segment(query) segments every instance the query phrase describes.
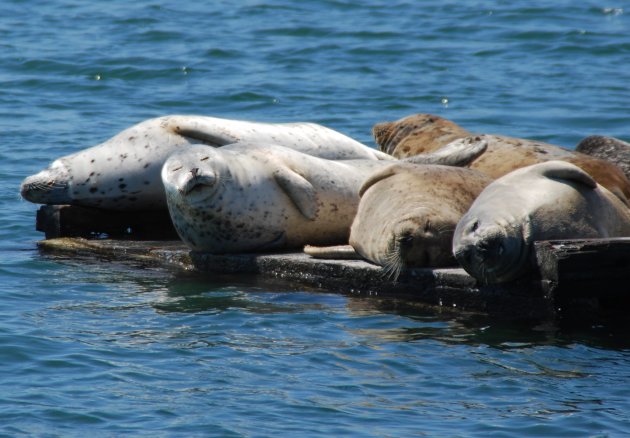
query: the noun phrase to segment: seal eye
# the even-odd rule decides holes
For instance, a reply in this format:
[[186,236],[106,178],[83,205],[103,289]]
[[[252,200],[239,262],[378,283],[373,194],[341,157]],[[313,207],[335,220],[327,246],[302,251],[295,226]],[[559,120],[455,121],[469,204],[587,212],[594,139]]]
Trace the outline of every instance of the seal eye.
[[477,220],[475,220],[471,226],[471,232],[476,232],[479,227],[479,221]]
[[412,245],[413,239],[412,235],[410,233],[406,233],[399,236],[397,240],[399,245],[402,247],[408,247]]
[[173,172],[176,172],[182,169],[183,166],[179,165],[181,166],[176,167],[170,170]]

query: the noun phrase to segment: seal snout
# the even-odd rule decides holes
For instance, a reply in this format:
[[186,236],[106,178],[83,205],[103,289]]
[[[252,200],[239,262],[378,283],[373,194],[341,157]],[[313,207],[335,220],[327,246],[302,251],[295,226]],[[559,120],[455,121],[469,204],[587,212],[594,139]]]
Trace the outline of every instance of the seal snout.
[[517,243],[504,232],[501,227],[495,224],[483,224],[476,219],[469,222],[463,227],[460,233],[457,229],[453,242],[453,254],[460,264],[468,273],[487,284],[502,281],[514,261],[513,253],[517,250]]
[[47,204],[56,204],[69,203],[70,199],[68,191],[68,187],[67,170],[62,166],[58,164],[56,166],[45,169],[38,173],[25,178],[21,184],[20,189],[21,196],[26,200],[34,203]]
[[205,187],[211,187],[215,185],[216,177],[213,172],[195,167],[184,174],[179,190],[182,195],[187,195],[200,190]]

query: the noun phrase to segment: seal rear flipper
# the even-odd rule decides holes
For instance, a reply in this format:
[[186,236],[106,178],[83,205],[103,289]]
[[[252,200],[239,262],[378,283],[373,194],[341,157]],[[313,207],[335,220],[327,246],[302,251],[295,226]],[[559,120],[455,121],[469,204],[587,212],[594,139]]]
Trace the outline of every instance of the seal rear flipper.
[[[170,116],[167,121],[168,127],[176,134],[213,147],[220,147],[240,141],[240,137],[226,125],[231,121],[219,119],[204,117],[197,118],[190,116],[181,117],[177,116]],[[221,125],[220,121],[225,122],[225,125]]]
[[594,189],[597,187],[597,182],[585,171],[579,167],[571,163],[558,160],[554,160],[536,165],[539,169],[541,175],[547,178],[557,180],[565,180],[585,185],[589,188]]
[[282,166],[273,172],[273,176],[277,184],[291,200],[304,217],[310,220],[316,219],[318,209],[317,202],[317,197],[316,190],[310,182],[302,176],[286,166]]
[[416,155],[402,160],[401,161],[417,164],[437,164],[461,167],[465,166],[469,164],[483,153],[487,149],[488,141],[481,136],[475,136],[456,140],[444,146],[433,153]]
[[303,250],[305,254],[318,259],[339,259],[354,260],[363,259],[355,250],[351,245],[339,245],[322,247],[318,246],[306,245]]

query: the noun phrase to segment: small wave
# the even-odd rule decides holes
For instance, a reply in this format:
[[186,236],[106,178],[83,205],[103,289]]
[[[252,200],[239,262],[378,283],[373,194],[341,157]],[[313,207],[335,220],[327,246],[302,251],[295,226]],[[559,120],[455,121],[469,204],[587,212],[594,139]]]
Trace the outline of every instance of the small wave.
[[606,15],[611,15],[615,16],[622,15],[624,12],[625,11],[621,8],[615,8],[607,7],[600,10]]

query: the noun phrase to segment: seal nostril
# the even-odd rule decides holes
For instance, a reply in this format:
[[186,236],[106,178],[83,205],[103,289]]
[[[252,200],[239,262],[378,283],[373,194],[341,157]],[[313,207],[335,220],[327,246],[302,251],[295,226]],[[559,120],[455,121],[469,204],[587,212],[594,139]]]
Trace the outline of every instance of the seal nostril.
[[193,178],[196,178],[198,176],[199,172],[199,168],[192,168],[190,171],[191,175],[192,173]]

